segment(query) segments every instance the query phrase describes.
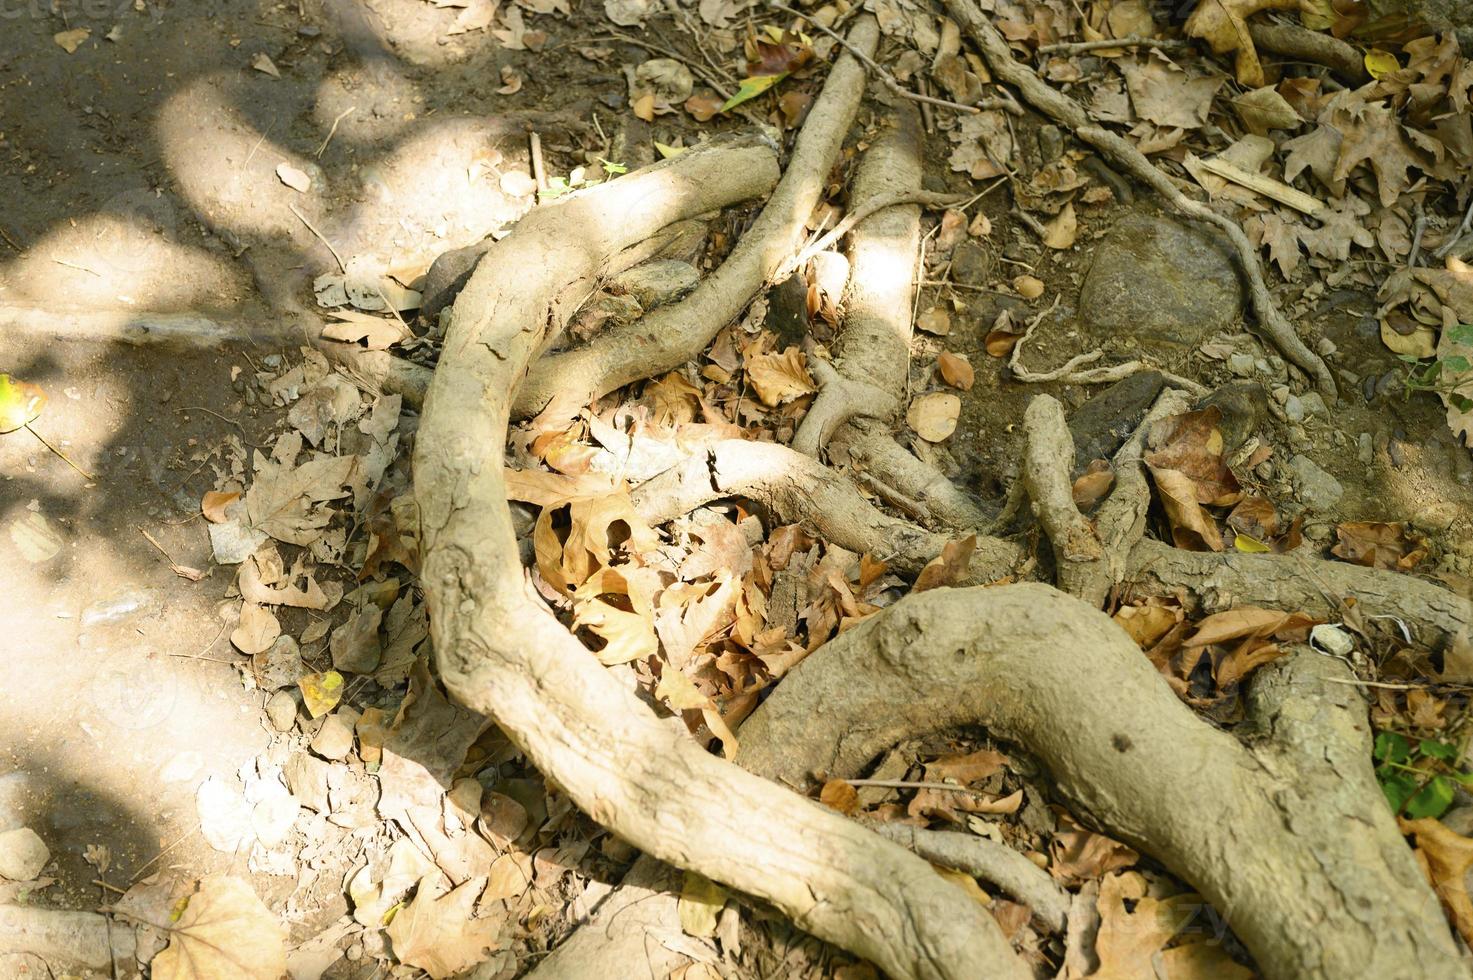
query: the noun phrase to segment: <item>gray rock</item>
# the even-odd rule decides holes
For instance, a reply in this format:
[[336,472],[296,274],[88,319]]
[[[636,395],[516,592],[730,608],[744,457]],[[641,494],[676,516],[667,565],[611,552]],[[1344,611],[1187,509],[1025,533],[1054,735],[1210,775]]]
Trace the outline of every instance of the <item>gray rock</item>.
[[1229,356],[1227,363],[1231,372],[1241,377],[1245,377],[1251,374],[1254,366],[1252,356],[1244,353],[1235,353]]
[[422,287],[421,314],[431,322],[443,308],[451,304],[470,277],[477,263],[494,242],[490,237],[478,243],[445,252],[435,259],[427,273]]
[[958,244],[953,251],[950,278],[960,284],[980,287],[985,286],[991,282],[993,270],[993,260],[986,248],[978,242],[968,239]]
[[31,881],[39,876],[50,859],[50,852],[42,839],[30,828],[22,827],[0,833],[0,877],[17,881]]
[[1344,490],[1338,480],[1305,455],[1299,454],[1289,459],[1289,465],[1300,501],[1313,510],[1324,512],[1333,508],[1343,496]]
[[1285,415],[1291,422],[1301,422],[1305,417],[1305,407],[1303,402],[1299,396],[1290,394],[1284,402],[1284,409]]
[[661,304],[670,302],[688,293],[699,281],[699,271],[689,263],[673,260],[656,260],[633,267],[615,277],[609,284],[609,290],[614,293],[633,297],[645,312]]
[[1221,414],[1220,430],[1223,437],[1225,449],[1230,452],[1237,450],[1258,430],[1267,412],[1268,394],[1257,381],[1237,381],[1223,385],[1200,401],[1196,407],[1200,409],[1216,406]]
[[1164,381],[1159,372],[1149,371],[1129,376],[1088,399],[1069,418],[1068,427],[1075,445],[1074,472],[1082,472],[1094,459],[1110,459],[1134,430],[1163,387]]
[[1207,229],[1156,216],[1134,214],[1119,221],[1099,245],[1079,296],[1080,319],[1095,328],[1173,347],[1191,347],[1237,321],[1242,305],[1242,290],[1228,245]]
[[265,708],[268,719],[275,730],[279,732],[287,732],[293,727],[297,713],[297,701],[287,690],[277,690],[268,701]]
[[1374,446],[1372,437],[1369,432],[1361,432],[1358,437],[1358,452],[1357,457],[1359,462],[1364,465],[1369,465],[1373,463],[1374,459]]
[[1314,415],[1322,415],[1327,414],[1327,408],[1321,395],[1317,392],[1308,392],[1300,398],[1307,414]]

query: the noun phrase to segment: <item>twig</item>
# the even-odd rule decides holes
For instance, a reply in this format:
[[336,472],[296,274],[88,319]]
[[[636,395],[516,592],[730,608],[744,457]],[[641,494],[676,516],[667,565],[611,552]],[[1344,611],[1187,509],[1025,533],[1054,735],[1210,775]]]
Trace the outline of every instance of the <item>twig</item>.
[[1069,55],[1107,49],[1145,47],[1156,47],[1166,51],[1184,51],[1193,49],[1193,42],[1189,40],[1153,38],[1131,35],[1126,38],[1076,42],[1061,42],[1042,45],[1037,49],[1039,54],[1058,54]]
[[1076,355],[1059,367],[1046,371],[1034,371],[1021,364],[1021,355],[1023,348],[1043,319],[1057,307],[1060,298],[1056,296],[1053,304],[1033,317],[1010,353],[1008,365],[1015,379],[1025,383],[1061,382],[1068,384],[1093,384],[1112,383],[1141,372],[1156,371],[1170,383],[1199,396],[1207,393],[1209,389],[1195,381],[1164,370],[1139,359],[1134,359],[1117,365],[1080,370],[1084,365],[1093,364],[1105,355],[1101,348]]
[[142,535],[167,561],[174,572],[184,578],[194,581],[199,581],[207,574],[187,566],[180,565],[160,543],[145,529],[141,526],[135,524],[136,528]]
[[958,792],[978,796],[993,796],[994,794],[946,783],[921,781],[855,778],[843,780],[853,787],[875,787],[879,788],[929,790]]
[[795,269],[818,253],[830,248],[859,223],[877,212],[893,206],[918,205],[928,208],[948,207],[968,202],[967,198],[943,192],[919,191],[901,191],[867,201],[862,205],[846,214],[833,228],[801,251],[791,264]]
[[[919,105],[925,131],[929,135],[933,135],[935,131],[932,106],[928,103],[922,101]],[[930,97],[930,88],[927,79],[921,77],[917,83],[921,94]]]
[[1010,211],[1016,217],[1027,227],[1041,240],[1047,239],[1047,232],[1041,222],[1036,218],[1020,207],[1015,207]]
[[273,129],[277,120],[274,116],[271,122],[252,147],[240,168],[242,170],[249,165],[255,154]]
[[103,278],[103,275],[95,270],[82,265],[58,258],[53,258],[52,261],[59,265],[79,271],[83,271],[99,278]]
[[143,875],[146,870],[175,847],[195,834],[200,828],[195,826],[158,852],[154,857],[144,864],[135,872],[130,881],[137,882]]
[[1420,257],[1421,247],[1427,224],[1427,218],[1423,204],[1419,199],[1415,206],[1415,217],[1412,240],[1407,262],[1407,268],[1417,267]]
[[1437,258],[1444,259],[1455,248],[1463,236],[1467,234],[1473,226],[1473,194],[1470,194],[1469,204],[1462,220],[1457,230],[1449,236],[1433,255]]
[[348,115],[355,111],[356,106],[351,106],[336,116],[331,125],[329,131],[322,143],[315,152],[314,156],[320,158],[334,136],[340,122]]
[[621,32],[611,31],[605,35],[598,35],[588,38],[589,41],[608,40],[617,40],[641,47],[653,53],[663,55],[686,65],[694,74],[711,87],[724,99],[729,99],[734,92],[727,85],[679,52]]
[[339,265],[341,271],[346,272],[346,264],[331,242],[313,225],[311,221],[307,218],[292,204],[288,203],[287,206],[312,233],[325,245]]
[[1023,114],[1020,106],[1010,100],[990,100],[984,105],[967,105],[953,101],[920,94],[906,88],[886,69],[866,55],[858,51],[843,37],[829,28],[815,22],[807,15],[775,0],[769,0],[769,6],[806,21],[819,31],[834,39],[838,44],[857,58],[895,95],[925,105],[939,106],[973,114],[981,112],[985,108],[997,108],[1019,115]]
[[23,253],[24,249],[8,234],[4,227],[0,225],[0,239],[2,239],[13,249],[19,253]]
[[529,134],[529,149],[532,171],[540,202],[548,187],[540,137],[538,133],[532,130]]
[[47,440],[28,423],[23,426],[49,450],[65,462],[78,473],[84,476],[87,480],[95,482],[96,477],[83,469],[58,448]]

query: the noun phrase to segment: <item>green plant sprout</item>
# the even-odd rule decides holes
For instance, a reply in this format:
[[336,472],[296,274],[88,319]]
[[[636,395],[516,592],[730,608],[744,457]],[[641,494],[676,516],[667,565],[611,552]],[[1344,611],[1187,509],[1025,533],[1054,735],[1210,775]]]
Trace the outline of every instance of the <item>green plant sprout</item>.
[[1457,784],[1473,788],[1473,775],[1460,763],[1461,749],[1457,745],[1433,739],[1410,740],[1399,733],[1383,731],[1377,734],[1373,748],[1376,777],[1393,811],[1399,816],[1415,819],[1440,817],[1453,803]]

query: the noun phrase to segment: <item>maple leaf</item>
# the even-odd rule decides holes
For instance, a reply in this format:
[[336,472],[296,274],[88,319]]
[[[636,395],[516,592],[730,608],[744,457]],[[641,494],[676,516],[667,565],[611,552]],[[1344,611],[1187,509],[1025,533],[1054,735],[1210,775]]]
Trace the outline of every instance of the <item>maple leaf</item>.
[[1275,9],[1298,9],[1300,0],[1203,0],[1195,9],[1185,25],[1186,35],[1207,40],[1215,53],[1221,54],[1236,51],[1236,75],[1239,83],[1250,88],[1258,88],[1265,84],[1262,68],[1245,19],[1260,11]]
[[314,505],[346,496],[350,492],[348,487],[360,462],[356,456],[319,456],[297,466],[294,459],[303,446],[301,433],[288,433],[279,440],[269,460],[258,451],[254,454],[255,478],[245,496],[248,519],[252,527],[280,541],[303,546],[311,544],[321,536],[332,515],[328,509]]
[[1412,167],[1422,168],[1423,164],[1408,144],[1393,110],[1381,103],[1368,103],[1356,119],[1340,118],[1342,139],[1333,178],[1342,181],[1360,162],[1369,161],[1377,180],[1380,200],[1383,206],[1390,208],[1410,183],[1407,172]]
[[1286,219],[1273,211],[1249,217],[1244,223],[1245,231],[1256,246],[1267,248],[1271,259],[1279,268],[1282,275],[1287,279],[1292,279],[1301,259],[1300,234],[1306,229],[1296,221]]
[[[1137,872],[1124,872],[1102,880],[1097,905],[1101,920],[1094,948],[1101,967],[1090,975],[1090,980],[1135,980],[1159,975],[1153,961],[1159,955],[1173,965],[1165,975],[1186,980],[1213,978],[1220,980],[1246,980],[1253,973],[1230,959],[1221,947],[1204,942],[1188,943],[1162,953],[1163,948],[1192,918],[1191,912],[1202,904],[1201,896],[1189,893],[1158,899],[1147,895],[1147,880]],[[1133,910],[1127,910],[1126,901],[1133,902]]]
[[1138,116],[1160,126],[1190,129],[1202,126],[1207,120],[1213,98],[1225,79],[1219,76],[1188,77],[1187,73],[1160,55],[1154,53],[1148,58],[1119,62],[1119,68],[1125,76],[1132,104]]
[[1329,125],[1322,124],[1310,132],[1285,142],[1281,146],[1286,152],[1284,164],[1284,173],[1286,181],[1292,181],[1307,168],[1337,198],[1343,196],[1345,188],[1344,178],[1335,176],[1336,167],[1340,154],[1342,136],[1338,129]]
[[169,946],[152,959],[152,976],[160,980],[211,980],[228,977],[244,980],[277,980],[286,970],[285,931],[247,883],[238,878],[220,875],[203,878],[175,923],[167,927],[171,935]]
[[1325,207],[1314,216],[1322,223],[1318,229],[1304,228],[1298,232],[1298,237],[1310,254],[1342,262],[1349,258],[1350,248],[1352,243],[1368,248],[1375,244],[1375,237],[1363,224],[1361,219],[1372,212],[1370,205],[1352,194],[1346,197],[1338,207]]
[[782,354],[774,353],[757,355],[749,359],[746,366],[747,376],[758,396],[766,406],[775,407],[807,394],[813,393],[816,388],[806,366],[804,354],[796,347],[790,346]]

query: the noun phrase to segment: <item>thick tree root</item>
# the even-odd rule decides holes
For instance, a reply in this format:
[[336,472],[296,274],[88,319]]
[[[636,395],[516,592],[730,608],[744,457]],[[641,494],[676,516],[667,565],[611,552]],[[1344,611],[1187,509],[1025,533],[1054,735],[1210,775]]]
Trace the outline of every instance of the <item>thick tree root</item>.
[[[847,52],[839,57],[810,111],[781,182],[753,225],[744,233],[725,262],[682,301],[656,310],[628,325],[610,329],[583,347],[542,359],[532,369],[516,396],[513,411],[519,418],[539,413],[556,399],[558,406],[574,414],[593,399],[638,380],[677,368],[703,351],[721,329],[739,316],[757,290],[798,249],[807,220],[820,197],[863,96],[865,77],[864,65]],[[852,29],[849,42],[867,55],[874,51],[879,31],[872,18],[860,18]]]
[[1227,920],[1268,978],[1464,977],[1446,922],[1381,798],[1371,770],[1365,705],[1357,690],[1328,680],[1350,676],[1342,664],[1305,650],[1260,671],[1249,707],[1261,736],[1245,745],[1199,720],[1176,697],[1131,640],[1104,614],[1045,585],[1015,585],[981,589],[935,590],[912,595],[831,641],[797,667],[744,725],[739,761],[801,789],[811,786],[813,772],[853,777],[886,747],[918,733],[980,723],[997,737],[1017,743],[1045,763],[1062,796],[1094,825],[1156,858],[1200,891]]
[[1112,585],[1105,551],[1095,526],[1081,514],[1073,500],[1070,468],[1075,454],[1062,406],[1049,395],[1040,395],[1033,398],[1025,411],[1024,424],[1026,440],[1022,480],[1039,520],[1053,545],[1059,587],[1095,607],[1102,605]]
[[762,186],[774,163],[770,148],[751,143],[737,148],[697,148],[664,163],[532,212],[488,252],[454,306],[449,334],[426,401],[413,462],[423,538],[423,582],[441,678],[459,701],[494,718],[536,766],[597,821],[645,851],[771,902],[802,928],[867,958],[895,977],[1025,976],[993,919],[922,861],[838,815],[708,754],[668,726],[599,663],[526,586],[506,498],[503,456],[511,396],[523,372],[590,289],[611,257],[675,221],[723,206]]
[[[949,538],[889,515],[870,504],[846,478],[811,458],[781,445],[736,439],[719,441],[700,454],[639,486],[632,495],[637,510],[650,524],[659,524],[725,497],[749,498],[770,509],[784,522],[806,524],[829,542],[855,552],[866,552],[904,574],[915,574],[940,553]],[[965,580],[972,583],[994,582],[1012,573],[1023,560],[1018,545],[999,539],[979,536]]]
[[884,424],[874,420],[856,419],[841,428],[828,447],[827,455],[831,462],[846,462],[861,479],[868,479],[871,487],[891,504],[930,528],[949,530],[961,535],[977,532],[988,525],[989,519],[976,500],[934,467],[918,458],[890,435]]
[[989,68],[1000,81],[1018,88],[1024,100],[1057,122],[1070,128],[1079,138],[1092,145],[1125,172],[1153,189],[1181,213],[1219,228],[1231,242],[1248,285],[1251,302],[1262,332],[1283,352],[1286,358],[1313,378],[1318,389],[1328,401],[1338,397],[1332,374],[1324,361],[1306,346],[1291,324],[1279,310],[1267,286],[1258,255],[1238,223],[1187,197],[1130,142],[1094,122],[1083,108],[1053,88],[1028,67],[1014,59],[1006,41],[973,0],[945,0],[948,12],[974,40]]

